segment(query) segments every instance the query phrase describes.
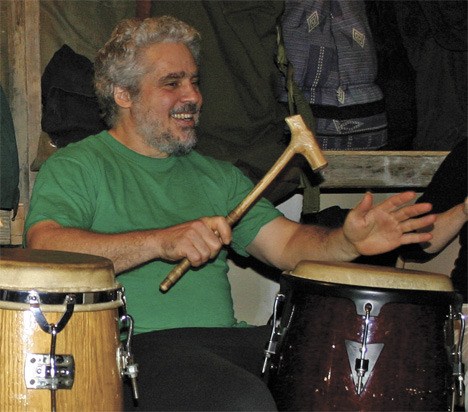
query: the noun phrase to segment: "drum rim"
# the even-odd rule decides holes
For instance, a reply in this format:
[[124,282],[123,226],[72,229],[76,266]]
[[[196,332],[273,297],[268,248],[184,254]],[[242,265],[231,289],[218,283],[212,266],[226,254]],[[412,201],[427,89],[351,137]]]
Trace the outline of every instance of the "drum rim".
[[[291,283],[289,293],[295,300],[299,296],[316,294],[321,296],[330,297],[345,298],[357,304],[359,304],[368,300],[372,300],[377,303],[379,307],[392,303],[439,306],[458,305],[461,297],[457,292],[453,291],[422,290],[408,289],[397,289],[370,287],[369,286],[340,284],[320,281],[311,281],[308,279],[297,277],[292,277],[284,280],[287,283]],[[301,288],[296,288],[297,284],[300,284]]]
[[84,305],[106,303],[122,300],[123,292],[123,287],[119,287],[111,289],[95,291],[77,292],[72,291],[64,292],[52,292],[42,291],[35,289],[24,290],[0,289],[0,302],[8,302],[15,303],[30,304],[32,295],[37,296],[39,304],[52,305],[63,305],[67,297],[71,295],[75,296],[75,305]]
[[289,295],[289,298],[294,305],[310,298],[316,295],[328,298],[336,298],[345,299],[353,303],[356,308],[357,315],[365,315],[365,307],[369,302],[372,306],[372,316],[379,316],[382,308],[388,304],[397,304],[421,306],[430,306],[449,313],[451,307],[458,307],[459,303],[460,295],[455,292],[437,291],[427,291],[408,289],[368,288],[370,287],[344,285],[324,282],[312,282],[303,278],[293,278],[285,280],[291,282],[284,291],[285,295]]

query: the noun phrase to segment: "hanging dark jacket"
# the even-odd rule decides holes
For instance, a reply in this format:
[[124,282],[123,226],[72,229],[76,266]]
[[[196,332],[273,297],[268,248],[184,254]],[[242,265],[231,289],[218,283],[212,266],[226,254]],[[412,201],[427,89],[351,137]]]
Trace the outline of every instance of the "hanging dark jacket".
[[93,81],[94,71],[92,62],[84,56],[77,54],[68,45],[63,45],[54,55],[46,67],[41,79],[42,93],[42,130],[49,134],[54,144],[58,147],[63,147],[72,142],[80,140],[90,135],[98,133],[106,128],[105,122],[101,119],[99,107],[94,91]]
[[0,209],[7,210],[16,210],[19,202],[19,164],[17,146],[14,125],[8,102],[2,87],[0,85]]

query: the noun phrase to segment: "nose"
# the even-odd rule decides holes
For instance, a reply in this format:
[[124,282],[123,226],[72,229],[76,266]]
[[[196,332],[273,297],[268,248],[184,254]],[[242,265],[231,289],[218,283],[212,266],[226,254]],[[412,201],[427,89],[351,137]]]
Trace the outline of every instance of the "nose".
[[188,80],[181,89],[181,100],[184,102],[189,102],[199,104],[201,104],[202,98],[202,96],[198,86],[199,85]]

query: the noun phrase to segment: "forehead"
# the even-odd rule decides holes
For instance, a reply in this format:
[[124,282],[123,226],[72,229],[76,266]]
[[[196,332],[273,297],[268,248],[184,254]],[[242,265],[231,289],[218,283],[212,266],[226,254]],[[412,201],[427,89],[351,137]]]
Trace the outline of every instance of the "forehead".
[[141,55],[141,60],[146,69],[146,73],[152,73],[158,75],[163,75],[174,72],[183,72],[193,74],[197,72],[197,66],[193,57],[189,49],[183,43],[158,43],[149,46],[144,49]]

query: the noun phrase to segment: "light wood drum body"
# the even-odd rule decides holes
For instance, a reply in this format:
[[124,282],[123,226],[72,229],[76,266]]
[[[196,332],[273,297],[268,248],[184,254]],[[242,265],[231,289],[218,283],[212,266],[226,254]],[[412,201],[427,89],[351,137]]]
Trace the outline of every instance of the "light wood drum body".
[[453,363],[451,357],[454,347],[451,313],[459,302],[450,279],[444,275],[348,263],[307,262],[301,262],[293,271],[284,274],[284,283],[275,303],[276,315],[269,348],[275,349],[265,359],[266,378],[280,410],[450,410],[453,399]]
[[115,280],[112,261],[95,256],[61,252],[13,249],[3,249],[0,258],[0,410],[75,411],[122,410],[122,381],[118,356],[120,346],[119,315],[118,310],[123,304],[122,289]]

